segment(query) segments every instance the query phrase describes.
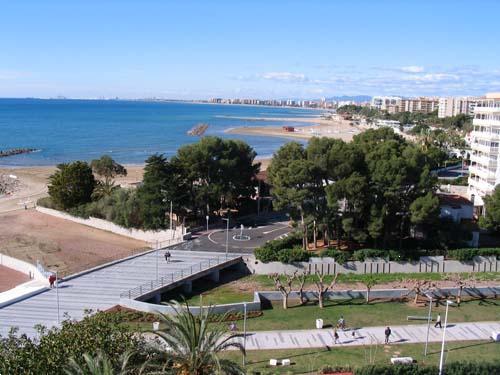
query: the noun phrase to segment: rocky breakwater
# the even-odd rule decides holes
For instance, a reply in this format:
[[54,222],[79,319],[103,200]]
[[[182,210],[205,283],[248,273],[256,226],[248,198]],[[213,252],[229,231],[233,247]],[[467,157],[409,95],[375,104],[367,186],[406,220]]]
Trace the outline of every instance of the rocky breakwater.
[[33,148],[16,148],[14,149],[0,150],[0,158],[2,157],[15,156],[13,155],[25,154],[34,152],[38,151],[37,149]]

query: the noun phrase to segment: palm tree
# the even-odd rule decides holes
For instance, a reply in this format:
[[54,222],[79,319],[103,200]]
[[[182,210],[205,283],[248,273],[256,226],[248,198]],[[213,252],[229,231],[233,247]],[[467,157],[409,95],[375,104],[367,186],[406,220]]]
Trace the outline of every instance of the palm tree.
[[151,332],[158,337],[161,343],[157,348],[158,354],[153,360],[157,359],[159,368],[162,373],[171,373],[186,375],[231,374],[245,374],[244,370],[237,364],[230,360],[218,358],[219,353],[226,349],[233,347],[244,353],[243,345],[235,339],[243,335],[228,333],[227,327],[223,322],[227,320],[228,313],[216,318],[211,314],[210,309],[201,307],[198,316],[193,315],[188,304],[181,306],[177,301],[173,301],[169,304],[174,310],[176,314],[160,314],[166,329]]
[[[115,370],[115,365],[106,353],[100,351],[94,356],[87,353],[83,355],[84,364],[79,364],[74,358],[70,358],[68,365],[64,369],[65,373],[69,375],[123,375],[133,373],[133,371],[128,364],[129,360],[133,353],[130,351],[123,353],[119,358],[117,364],[120,366],[118,371]],[[138,373],[142,373],[143,368],[142,367]]]

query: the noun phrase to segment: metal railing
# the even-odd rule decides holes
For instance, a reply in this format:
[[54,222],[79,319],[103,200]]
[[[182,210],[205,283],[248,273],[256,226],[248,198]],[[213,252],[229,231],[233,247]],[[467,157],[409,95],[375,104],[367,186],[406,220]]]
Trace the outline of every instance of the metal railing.
[[214,267],[227,262],[232,261],[236,258],[233,257],[219,256],[217,258],[209,259],[177,271],[170,273],[158,278],[158,280],[152,280],[129,290],[121,293],[120,298],[134,299],[153,291],[187,278],[197,273],[208,270]]

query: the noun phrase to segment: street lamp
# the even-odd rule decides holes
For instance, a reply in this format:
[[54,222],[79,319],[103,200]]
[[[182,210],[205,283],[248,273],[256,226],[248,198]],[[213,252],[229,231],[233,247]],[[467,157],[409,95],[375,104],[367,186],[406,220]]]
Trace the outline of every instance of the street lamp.
[[453,302],[448,300],[446,300],[446,306],[445,319],[443,332],[442,341],[441,353],[440,357],[439,370],[439,375],[443,375],[443,366],[444,354],[445,338],[447,326],[447,319],[448,315],[449,305],[453,304]]
[[243,332],[243,366],[245,366],[246,362],[246,329],[247,311],[247,304],[245,301],[244,306],[244,313]]
[[208,234],[209,228],[209,215],[206,215],[206,229]]
[[56,296],[57,314],[57,320],[58,326],[60,323],[60,310],[59,295],[58,291],[59,287],[58,285],[59,281],[58,275],[58,271],[56,270],[57,271],[52,271],[55,275],[56,279],[55,282],[56,292]]
[[432,296],[426,293],[425,295],[429,300],[429,307],[427,323],[426,344],[425,342],[424,356],[427,356],[428,347],[429,335],[430,327],[430,323],[432,319],[432,304],[433,300]]
[[223,218],[222,220],[227,222],[226,231],[226,260],[228,256],[228,248],[229,232],[229,217],[227,218]]

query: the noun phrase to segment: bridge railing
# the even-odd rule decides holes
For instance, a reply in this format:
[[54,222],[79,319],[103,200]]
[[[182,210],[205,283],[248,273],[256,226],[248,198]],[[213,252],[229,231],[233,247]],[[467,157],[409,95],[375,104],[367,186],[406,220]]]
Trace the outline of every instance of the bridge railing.
[[229,258],[225,256],[218,256],[218,257],[202,261],[189,267],[164,275],[155,280],[151,280],[136,287],[123,292],[120,294],[120,298],[134,299],[153,291],[187,278],[194,274],[210,269],[218,265],[225,263],[234,259],[234,257]]

